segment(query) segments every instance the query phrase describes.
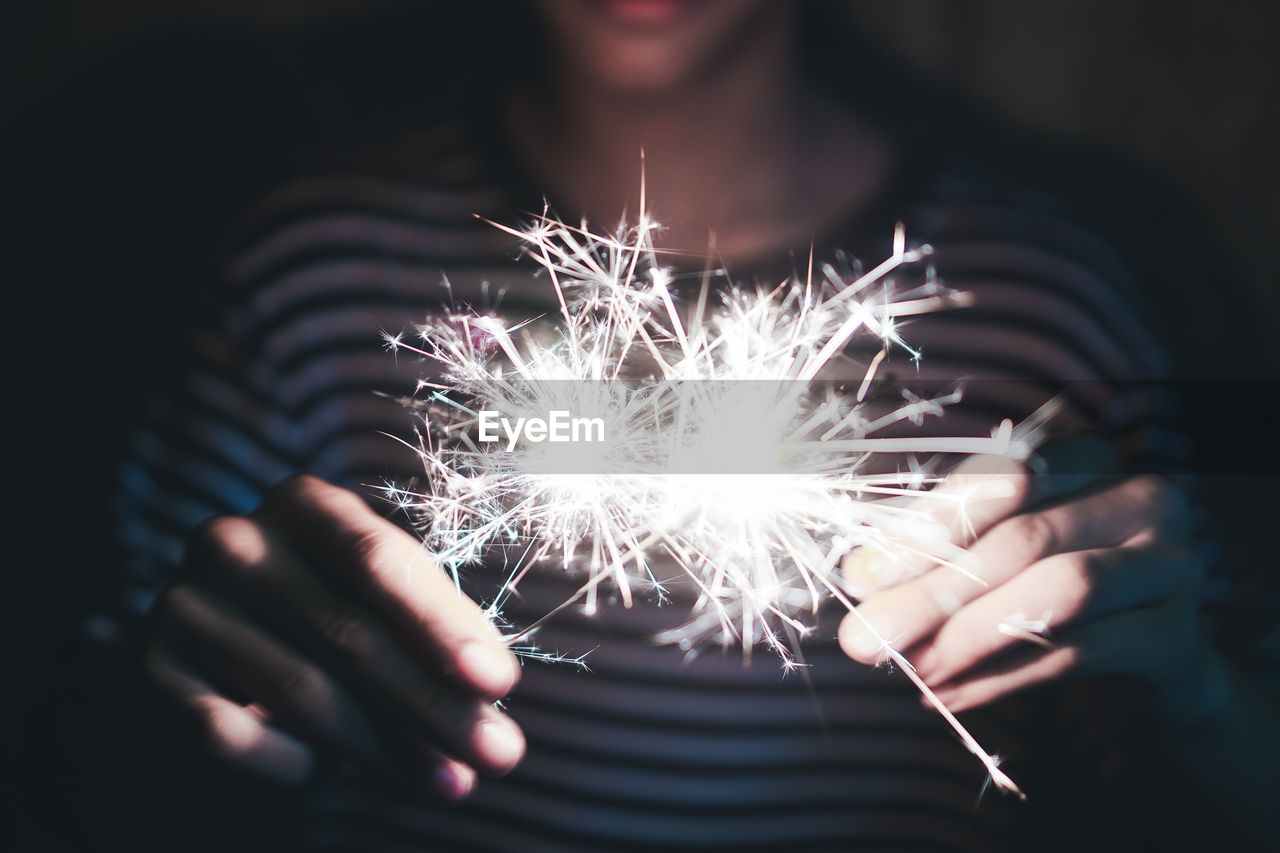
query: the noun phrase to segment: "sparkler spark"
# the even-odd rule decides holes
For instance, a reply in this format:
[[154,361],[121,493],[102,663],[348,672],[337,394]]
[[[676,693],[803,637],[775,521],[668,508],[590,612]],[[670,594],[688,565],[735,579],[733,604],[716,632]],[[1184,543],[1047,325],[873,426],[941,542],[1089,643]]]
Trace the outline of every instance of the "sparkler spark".
[[[421,381],[413,404],[423,415],[416,447],[427,474],[424,490],[385,486],[386,496],[411,512],[434,559],[454,574],[499,552],[514,566],[487,613],[497,622],[504,602],[534,565],[550,562],[585,573],[583,585],[560,609],[579,601],[591,613],[606,582],[631,607],[636,589],[665,594],[654,567],[669,567],[696,593],[688,622],[658,637],[693,654],[705,642],[769,647],[789,669],[802,664],[794,642],[812,629],[805,619],[831,598],[858,614],[837,568],[843,555],[860,546],[890,555],[924,557],[966,573],[964,555],[928,506],[947,504],[950,517],[963,518],[968,494],[926,488],[940,483],[940,459],[949,454],[1029,455],[1048,411],[1016,427],[1006,420],[990,436],[935,438],[880,435],[891,427],[938,415],[961,398],[959,391],[927,399],[907,394],[891,412],[872,406],[867,394],[886,352],[896,348],[919,360],[901,336],[900,319],[966,302],[964,295],[943,287],[930,268],[920,281],[904,287],[897,279],[932,253],[927,245],[910,247],[900,226],[889,258],[861,275],[841,276],[829,265],[773,289],[711,288],[705,276],[696,299],[681,300],[652,240],[657,225],[645,216],[605,237],[544,214],[523,230],[494,225],[515,236],[550,278],[560,310],[551,330],[466,310],[418,327],[416,344],[401,335],[385,336],[388,349],[413,351],[435,363],[435,379]],[[481,411],[499,411],[514,422],[567,412],[608,424],[598,443],[485,443],[477,438]],[[1022,794],[885,637],[884,654],[905,672],[1004,789]],[[849,366],[844,350],[859,335],[878,338],[881,352],[848,383],[857,393],[821,382]],[[539,622],[507,637],[512,648],[526,646]]]

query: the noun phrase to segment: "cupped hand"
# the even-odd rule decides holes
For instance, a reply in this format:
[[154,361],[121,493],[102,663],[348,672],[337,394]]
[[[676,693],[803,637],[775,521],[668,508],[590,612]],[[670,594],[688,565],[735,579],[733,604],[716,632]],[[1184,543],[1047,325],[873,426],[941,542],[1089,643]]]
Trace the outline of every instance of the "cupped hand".
[[473,602],[459,594],[450,578],[432,563],[419,541],[376,514],[357,495],[310,476],[296,476],[277,485],[252,516],[214,518],[189,539],[183,582],[168,589],[157,604],[155,637],[146,657],[150,677],[186,710],[211,750],[232,764],[284,782],[301,783],[313,773],[319,754],[328,753],[404,782],[420,783],[450,800],[467,795],[479,772],[495,776],[511,770],[524,754],[524,737],[515,723],[492,704],[515,686],[520,666]]
[[1208,711],[1220,666],[1202,636],[1198,618],[1202,569],[1190,543],[1188,511],[1178,488],[1159,476],[1122,476],[1112,451],[1097,438],[1081,437],[1046,449],[1047,473],[1038,475],[1024,465],[987,456],[966,460],[942,488],[954,495],[996,495],[964,504],[922,498],[915,505],[949,528],[951,543],[969,549],[960,569],[919,557],[895,559],[866,547],[847,556],[841,568],[845,583],[861,603],[842,623],[838,639],[847,654],[868,664],[883,660],[886,642],[904,653],[939,698],[954,711],[973,708],[1045,682],[1079,675],[1124,674],[1141,679],[1156,707],[1168,712],[1170,720],[1189,721]]

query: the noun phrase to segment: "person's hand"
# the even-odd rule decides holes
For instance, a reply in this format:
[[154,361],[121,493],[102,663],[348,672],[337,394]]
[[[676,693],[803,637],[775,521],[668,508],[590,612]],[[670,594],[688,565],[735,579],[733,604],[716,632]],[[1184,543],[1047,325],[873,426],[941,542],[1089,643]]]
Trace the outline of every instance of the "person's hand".
[[509,771],[523,756],[525,741],[517,725],[492,705],[516,685],[520,666],[473,602],[459,595],[451,579],[432,563],[417,540],[371,511],[357,495],[308,476],[297,476],[276,485],[253,516],[215,518],[201,527],[188,542],[185,581],[168,589],[156,606],[156,635],[145,660],[151,678],[186,709],[212,751],[232,764],[286,782],[299,783],[312,775],[319,752],[328,752],[399,780],[421,782],[450,800],[467,795],[479,772],[496,775]]
[[942,701],[954,711],[970,709],[1051,680],[1080,675],[1123,674],[1138,677],[1170,720],[1189,721],[1206,711],[1218,665],[1199,629],[1198,612],[1202,569],[1189,541],[1187,509],[1176,486],[1157,476],[1119,477],[1116,458],[1099,439],[1077,439],[1048,450],[1048,473],[1040,476],[1009,460],[979,457],[966,461],[942,488],[954,494],[996,494],[967,504],[968,523],[946,504],[919,498],[916,508],[936,507],[931,513],[950,529],[950,542],[969,548],[962,570],[922,558],[893,559],[865,547],[847,556],[841,568],[845,582],[861,603],[841,624],[839,640],[847,655],[868,664],[884,660],[884,640],[903,652]]

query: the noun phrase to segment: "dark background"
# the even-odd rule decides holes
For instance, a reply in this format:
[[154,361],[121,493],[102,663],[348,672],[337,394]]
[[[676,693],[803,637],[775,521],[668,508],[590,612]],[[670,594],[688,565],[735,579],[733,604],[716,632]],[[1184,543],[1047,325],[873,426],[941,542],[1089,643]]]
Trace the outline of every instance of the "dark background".
[[[219,236],[242,209],[288,169],[289,153],[316,133],[319,116],[361,116],[348,105],[430,88],[413,59],[456,38],[433,25],[433,4],[400,0],[47,0],[9,4],[0,23],[0,101],[5,119],[4,196],[11,218],[4,239],[10,495],[31,514],[11,514],[3,616],[15,632],[8,675],[5,800],[20,849],[92,849],[120,839],[139,849],[203,848],[236,843],[248,815],[285,807],[264,788],[212,772],[176,746],[181,740],[143,698],[120,657],[84,640],[87,616],[111,586],[109,483],[126,434],[148,391],[170,376],[185,330],[201,316]],[[1078,194],[1135,267],[1157,312],[1153,320],[1175,352],[1199,449],[1198,463],[1235,565],[1272,565],[1274,453],[1280,268],[1280,3],[1221,0],[902,0],[833,4],[863,34],[848,49],[883,54],[926,123],[935,114],[938,134],[956,130],[940,117],[960,114],[1012,149],[1052,153],[1045,181]],[[465,76],[485,62],[482,43],[471,61],[451,71]]]

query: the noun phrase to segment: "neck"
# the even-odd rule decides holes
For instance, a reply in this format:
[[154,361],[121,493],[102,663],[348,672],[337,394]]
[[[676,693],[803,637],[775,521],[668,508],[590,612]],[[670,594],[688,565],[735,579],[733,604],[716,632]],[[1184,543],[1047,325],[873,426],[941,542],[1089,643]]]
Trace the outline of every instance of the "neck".
[[848,206],[848,186],[865,188],[866,182],[846,181],[851,163],[874,162],[858,155],[869,149],[867,138],[842,111],[809,92],[796,68],[791,27],[761,27],[751,49],[737,51],[694,79],[658,93],[622,93],[604,88],[565,67],[553,68],[548,93],[528,93],[514,100],[509,115],[517,145],[536,179],[570,209],[558,211],[565,216],[583,215],[597,228],[609,228],[625,211],[633,219],[639,205],[642,150],[648,211],[665,227],[659,241],[662,247],[702,254],[712,239],[725,257],[753,256],[798,236],[801,243],[813,238],[813,229]]
[[525,152],[537,176],[558,193],[561,200],[598,225],[615,223],[625,208],[634,217],[639,199],[642,150],[650,211],[668,229],[668,243],[692,235],[695,249],[705,248],[707,229],[724,227],[731,216],[773,202],[791,167],[798,84],[791,59],[792,37],[786,27],[761,27],[754,48],[737,52],[681,86],[654,93],[617,92],[596,84],[564,66],[552,69],[549,97],[522,99],[517,137],[526,141]]

